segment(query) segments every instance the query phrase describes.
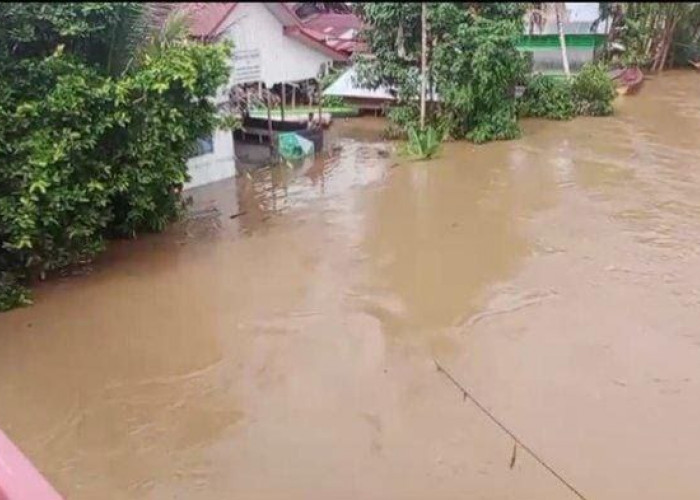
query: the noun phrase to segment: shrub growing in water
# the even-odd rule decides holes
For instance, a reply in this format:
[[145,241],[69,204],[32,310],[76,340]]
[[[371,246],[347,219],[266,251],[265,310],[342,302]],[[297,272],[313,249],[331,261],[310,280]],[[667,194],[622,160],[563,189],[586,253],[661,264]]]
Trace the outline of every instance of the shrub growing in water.
[[384,132],[385,139],[397,139],[407,136],[408,130],[412,127],[416,127],[419,121],[420,112],[418,106],[415,104],[406,103],[406,104],[397,105],[390,108],[387,113],[388,124]]
[[409,126],[408,133],[408,141],[406,147],[406,152],[410,155],[417,159],[429,159],[435,155],[439,150],[441,142],[438,132],[434,127],[429,126],[422,130],[417,129],[413,126]]
[[613,82],[609,77],[605,67],[599,64],[586,64],[576,76],[572,84],[572,95],[577,107],[577,114],[581,115],[598,116],[606,116],[613,114],[613,107],[612,103],[616,94]]
[[539,74],[530,78],[519,106],[520,115],[526,117],[536,117],[560,120],[567,120],[573,117],[577,111],[573,100],[571,83],[567,80]]
[[533,75],[527,83],[524,95],[519,104],[519,115],[525,117],[538,117],[561,120],[567,120],[579,115],[598,116],[612,115],[613,109],[612,103],[616,95],[613,83],[608,76],[604,66],[587,63],[575,77],[570,80],[543,75]]

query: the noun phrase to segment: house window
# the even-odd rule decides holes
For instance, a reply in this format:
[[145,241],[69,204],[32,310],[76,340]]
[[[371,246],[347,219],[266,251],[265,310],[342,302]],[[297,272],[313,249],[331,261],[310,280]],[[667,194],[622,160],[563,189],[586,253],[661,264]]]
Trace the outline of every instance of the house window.
[[209,135],[198,139],[197,140],[196,156],[212,153],[214,149],[213,146],[213,137],[210,133]]

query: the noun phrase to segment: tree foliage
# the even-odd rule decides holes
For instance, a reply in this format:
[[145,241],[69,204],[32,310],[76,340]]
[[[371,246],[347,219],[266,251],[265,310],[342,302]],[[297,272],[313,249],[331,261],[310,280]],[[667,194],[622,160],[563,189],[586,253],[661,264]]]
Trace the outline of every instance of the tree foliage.
[[602,10],[611,14],[612,21],[611,39],[622,44],[625,49],[619,60],[624,65],[647,67],[653,71],[659,71],[675,63],[685,66],[688,58],[695,58],[700,52],[700,3],[682,2],[648,3],[631,2],[627,3],[609,3],[601,4]]
[[520,115],[524,117],[535,117],[559,120],[568,120],[575,116],[576,107],[572,98],[572,85],[567,79],[538,74],[529,79],[519,106]]
[[183,30],[155,31],[148,24],[148,7],[144,4],[118,3],[50,4],[0,4],[0,146],[0,310],[25,302],[27,297],[18,285],[35,275],[89,259],[103,249],[106,236],[134,236],[141,230],[161,230],[180,210],[179,188],[187,180],[186,160],[193,152],[196,138],[214,129],[218,120],[212,98],[228,77],[227,60],[230,48],[225,45],[199,45],[186,40]]
[[[465,138],[477,143],[518,137],[520,133],[517,121],[518,115],[565,119],[580,115],[606,115],[612,113],[612,104],[615,94],[613,85],[602,66],[588,65],[574,78],[563,80],[527,74],[528,60],[516,50],[517,39],[523,33],[526,9],[536,7],[541,10],[546,4],[510,3],[441,3],[429,3],[428,14],[428,80],[429,86],[440,98],[430,108],[429,121],[441,137]],[[397,103],[389,112],[391,137],[414,129],[418,119],[418,90],[420,86],[420,3],[386,4],[363,3],[357,9],[367,25],[364,34],[370,54],[357,57],[358,77],[363,85],[373,88],[382,85],[397,91]],[[525,84],[526,90],[521,103],[515,99],[515,86]]]
[[[523,77],[525,67],[523,59],[515,48],[518,37],[522,29],[523,5],[518,3],[433,3],[428,7],[428,89],[440,98],[440,105],[432,104],[428,118],[441,133],[457,138],[465,137],[476,142],[517,137],[519,133],[513,89],[517,81]],[[405,109],[392,114],[405,119],[416,115],[420,83],[420,3],[367,3],[358,8],[367,28],[363,34],[372,56],[359,56],[357,60],[358,76],[363,85],[373,88],[383,85],[397,90],[398,107]]]
[[559,120],[567,120],[577,116],[585,115],[590,116],[606,116],[612,114],[613,110],[612,103],[616,95],[613,82],[609,79],[605,66],[597,64],[587,64],[572,79],[560,78],[539,74],[529,77],[527,83],[524,94],[519,103],[519,114],[523,117],[538,117]]

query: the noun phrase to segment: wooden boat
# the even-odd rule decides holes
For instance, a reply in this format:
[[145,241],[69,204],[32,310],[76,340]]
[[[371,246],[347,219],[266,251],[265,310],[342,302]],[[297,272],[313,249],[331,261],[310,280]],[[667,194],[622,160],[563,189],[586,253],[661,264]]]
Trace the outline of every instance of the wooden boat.
[[637,92],[640,88],[644,80],[644,75],[640,69],[635,67],[626,69],[615,81],[618,85],[616,90],[619,95],[631,95]]
[[700,70],[700,61],[695,61],[689,60],[688,62],[696,69]]

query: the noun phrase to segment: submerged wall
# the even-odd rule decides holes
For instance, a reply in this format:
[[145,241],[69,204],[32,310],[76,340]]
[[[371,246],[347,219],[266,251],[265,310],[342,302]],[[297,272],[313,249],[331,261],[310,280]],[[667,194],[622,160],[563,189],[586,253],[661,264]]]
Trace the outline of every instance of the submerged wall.
[[227,178],[234,176],[236,172],[235,165],[235,160],[232,134],[230,130],[216,130],[213,135],[213,150],[209,153],[203,154],[190,158],[187,163],[188,167],[188,172],[191,177],[190,182],[186,183],[184,188],[188,189],[218,181]]
[[[532,52],[532,71],[536,72],[559,71],[563,71],[563,66],[561,49],[554,49],[550,50]],[[594,60],[594,53],[593,49],[580,49],[578,50],[568,50],[567,54],[570,68],[572,72],[576,72],[580,70],[583,65]]]

